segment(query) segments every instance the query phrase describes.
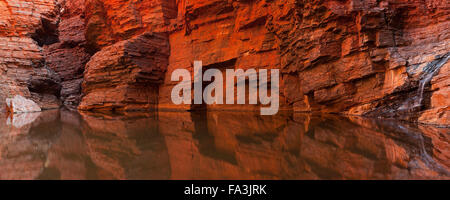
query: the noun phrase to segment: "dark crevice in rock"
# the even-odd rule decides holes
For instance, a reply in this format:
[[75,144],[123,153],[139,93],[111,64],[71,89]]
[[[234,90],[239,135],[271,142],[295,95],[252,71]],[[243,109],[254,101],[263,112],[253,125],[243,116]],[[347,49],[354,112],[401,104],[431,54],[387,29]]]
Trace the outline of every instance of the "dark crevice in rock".
[[41,24],[42,26],[38,29],[31,36],[31,38],[35,41],[36,41],[39,46],[50,45],[59,42],[58,31],[58,23],[45,18],[41,18]]
[[35,69],[35,74],[36,74],[33,78],[29,80],[28,84],[28,88],[30,92],[34,93],[43,94],[50,94],[56,96],[58,99],[60,95],[61,85],[61,80],[58,74],[57,74],[50,68],[46,65],[43,65],[45,66],[39,69]]

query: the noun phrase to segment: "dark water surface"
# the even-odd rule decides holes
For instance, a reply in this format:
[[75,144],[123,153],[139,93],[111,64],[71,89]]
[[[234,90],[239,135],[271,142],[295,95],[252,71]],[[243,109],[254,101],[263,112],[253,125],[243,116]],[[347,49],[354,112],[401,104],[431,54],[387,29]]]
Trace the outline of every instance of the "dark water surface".
[[420,126],[385,120],[375,120],[355,117],[349,118],[331,115],[321,116],[289,113],[272,116],[261,116],[257,113],[231,112],[192,113],[186,112],[132,113],[121,115],[93,114],[81,114],[65,110],[55,110],[38,113],[15,115],[11,118],[0,114],[0,179],[450,179],[450,129]]

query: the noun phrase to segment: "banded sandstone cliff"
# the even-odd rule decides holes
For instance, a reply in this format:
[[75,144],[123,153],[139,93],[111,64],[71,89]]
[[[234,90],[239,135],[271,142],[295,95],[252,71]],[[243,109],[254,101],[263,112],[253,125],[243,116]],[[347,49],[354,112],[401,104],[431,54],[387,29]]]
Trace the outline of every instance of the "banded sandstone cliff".
[[[193,107],[172,105],[170,98],[171,89],[176,83],[170,81],[171,72],[182,67],[191,71],[193,60],[203,60],[204,68],[237,69],[280,69],[282,74],[280,88],[282,109],[311,112],[328,112],[400,119],[430,124],[449,125],[450,100],[448,100],[450,82],[450,6],[446,0],[274,0],[120,0],[0,0],[0,35],[0,78],[0,103],[9,95],[19,94],[31,98],[44,107],[55,107],[60,101],[64,104],[75,106],[82,110],[107,110],[198,109]],[[205,109],[257,109],[254,105],[204,105]]]

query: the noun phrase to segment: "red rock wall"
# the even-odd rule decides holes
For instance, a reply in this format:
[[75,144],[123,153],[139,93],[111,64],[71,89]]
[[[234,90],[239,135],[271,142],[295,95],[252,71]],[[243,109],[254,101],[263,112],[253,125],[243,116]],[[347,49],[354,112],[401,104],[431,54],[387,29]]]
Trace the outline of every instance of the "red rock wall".
[[[441,65],[446,63],[450,55],[449,23],[450,5],[444,1],[302,1],[298,0],[282,1],[178,1],[179,9],[178,23],[184,28],[174,30],[170,35],[171,52],[166,80],[160,91],[160,109],[173,108],[190,109],[190,106],[174,106],[170,100],[170,91],[174,84],[169,78],[173,70],[180,68],[192,69],[192,61],[201,59],[205,67],[240,68],[278,68],[282,70],[281,91],[282,108],[298,111],[338,112],[348,114],[390,117],[436,124],[449,124],[449,102],[446,97],[448,93],[448,70]],[[211,109],[243,109],[230,106],[207,106]],[[429,74],[433,74],[431,85],[423,79]],[[425,83],[424,88],[420,89],[421,82]],[[246,105],[245,109],[256,109]]]
[[165,35],[153,33],[145,33],[127,40],[125,40],[104,48],[93,56],[86,65],[86,69],[84,81],[82,85],[84,96],[78,109],[85,110],[109,110],[122,111],[145,110],[155,110],[158,102],[158,87],[161,83],[167,66],[167,59],[169,52],[169,46]]
[[139,1],[127,0],[123,1],[97,0],[85,0],[85,9],[86,37],[90,52],[95,52],[104,47],[140,34],[146,31],[159,32],[164,32],[164,30],[168,29],[169,19],[174,17],[176,12],[174,0],[145,0]]
[[[276,33],[287,45],[280,50],[285,50],[286,54],[282,59],[281,68],[287,71],[293,79],[297,78],[301,92],[306,95],[309,105],[305,106],[303,102],[293,104],[294,109],[303,110],[308,109],[353,114],[401,118],[413,121],[421,111],[433,107],[427,102],[431,95],[429,84],[424,87],[422,105],[414,108],[417,101],[419,82],[430,72],[425,69],[439,66],[432,66],[441,60],[449,59],[449,5],[443,1],[325,1],[314,2],[304,1],[298,3],[296,23],[288,28],[275,24]],[[442,112],[448,112],[448,101],[446,105]],[[296,93],[285,93],[288,97]],[[440,122],[448,123],[448,118]],[[440,73],[449,73],[441,69]]]
[[61,82],[62,87],[60,93],[60,98],[66,106],[78,106],[81,100],[81,84],[83,80],[83,74],[85,65],[89,60],[91,55],[87,53],[86,46],[84,17],[85,5],[85,0],[72,0],[70,1],[65,1],[60,7],[59,15],[61,19],[58,25],[58,42],[53,44],[44,46],[44,52],[46,63],[51,68],[60,76],[62,83]]
[[85,35],[87,43],[87,52],[95,53],[85,68],[83,87],[83,99],[78,109],[83,110],[124,110],[128,111],[135,110],[155,110],[158,103],[159,87],[162,83],[168,63],[169,47],[167,32],[170,19],[176,16],[175,1],[164,1],[148,0],[136,2],[129,1],[86,0],[85,22],[86,26]]
[[[81,101],[80,110],[102,109],[113,110],[158,109],[195,109],[189,105],[179,106],[172,104],[169,93],[176,83],[169,80],[172,70],[182,68],[192,70],[193,60],[202,60],[204,68],[237,69],[281,69],[280,93],[282,109],[301,111],[336,112],[346,114],[389,117],[432,124],[449,125],[448,77],[450,7],[446,0],[369,0],[319,1],[297,0],[199,0],[195,1],[179,0],[108,1],[104,0],[69,0],[58,2],[41,0],[37,1],[43,17],[29,17],[25,19],[21,11],[18,18],[14,9],[20,9],[10,0],[2,0],[0,4],[7,15],[2,15],[0,26],[4,44],[10,44],[15,47],[21,45],[9,38],[15,37],[22,38],[28,46],[33,46],[24,60],[43,60],[60,76],[62,88],[58,96],[67,105],[77,105]],[[3,94],[10,90],[28,92],[15,77],[18,72],[4,70],[14,65],[2,63]],[[259,109],[259,106],[217,105],[203,106],[207,109]],[[43,46],[43,52],[32,45],[31,37]],[[144,85],[135,80],[144,73],[151,73],[144,76]],[[134,49],[126,49],[127,44],[140,49],[141,53],[136,53]],[[3,51],[6,60],[18,55],[11,56]],[[155,37],[142,40],[151,32]],[[36,85],[45,85],[46,81],[39,81]]]
[[[54,71],[46,65],[42,46],[56,41],[57,39],[55,28],[58,22],[58,2],[51,0],[0,0],[0,7],[0,85],[0,104],[4,105],[5,98],[18,94],[32,99],[40,105],[42,109],[58,108],[60,103],[58,99],[60,87],[60,79]],[[4,106],[0,106],[0,111],[4,110]]]

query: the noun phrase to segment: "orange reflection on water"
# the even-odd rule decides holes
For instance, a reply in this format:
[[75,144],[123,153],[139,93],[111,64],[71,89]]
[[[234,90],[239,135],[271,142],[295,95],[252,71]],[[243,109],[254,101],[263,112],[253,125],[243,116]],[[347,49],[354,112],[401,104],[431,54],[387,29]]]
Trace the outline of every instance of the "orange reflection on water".
[[257,113],[245,112],[194,112],[127,113],[123,114],[78,113],[65,110],[41,112],[38,116],[22,116],[18,127],[5,116],[0,116],[0,179],[449,179],[450,175],[449,129],[419,126],[392,121],[367,119],[356,117],[349,118],[332,115],[315,115],[283,113],[273,116],[261,116]]

